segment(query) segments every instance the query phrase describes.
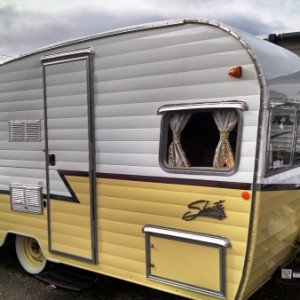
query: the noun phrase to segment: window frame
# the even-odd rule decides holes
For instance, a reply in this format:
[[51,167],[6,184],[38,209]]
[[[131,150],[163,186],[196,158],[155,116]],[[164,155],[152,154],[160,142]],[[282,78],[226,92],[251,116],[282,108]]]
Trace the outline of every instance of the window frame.
[[[297,164],[295,164],[294,156],[295,154],[297,139],[297,132],[300,127],[298,123],[300,118],[300,107],[298,106],[288,105],[290,106],[277,106],[271,107],[270,111],[269,112],[268,128],[266,144],[265,157],[265,176],[267,177],[275,175],[296,168],[300,166],[300,162]],[[274,169],[270,169],[269,165],[270,157],[270,143],[272,123],[272,120],[275,112],[279,112],[277,111],[282,112],[286,111],[289,112],[293,112],[295,117],[294,120],[293,132],[292,137],[291,150],[290,165],[285,167],[282,167]]]
[[[231,176],[236,173],[239,167],[241,155],[241,146],[243,123],[243,111],[247,111],[248,107],[246,103],[242,101],[233,100],[231,101],[205,102],[201,103],[166,105],[162,106],[158,109],[158,114],[162,116],[161,121],[160,132],[159,155],[159,163],[161,168],[166,172],[176,174],[198,175],[223,176]],[[218,109],[232,109],[236,111],[238,115],[237,130],[237,135],[235,151],[235,167],[229,170],[223,169],[215,169],[212,167],[198,167],[176,168],[168,167],[166,156],[168,149],[168,132],[170,115],[175,112],[188,112],[193,113],[202,111],[211,112]]]

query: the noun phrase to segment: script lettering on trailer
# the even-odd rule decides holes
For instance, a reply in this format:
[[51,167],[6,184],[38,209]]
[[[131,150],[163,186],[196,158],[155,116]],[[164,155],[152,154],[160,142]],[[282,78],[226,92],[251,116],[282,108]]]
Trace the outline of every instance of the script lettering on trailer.
[[226,216],[224,209],[223,202],[224,204],[225,200],[220,200],[216,202],[213,203],[213,206],[208,206],[210,201],[206,200],[198,200],[193,202],[188,205],[188,209],[192,210],[194,211],[189,211],[185,213],[182,217],[183,220],[187,221],[191,221],[199,217],[205,217],[214,218],[219,220],[223,220]]

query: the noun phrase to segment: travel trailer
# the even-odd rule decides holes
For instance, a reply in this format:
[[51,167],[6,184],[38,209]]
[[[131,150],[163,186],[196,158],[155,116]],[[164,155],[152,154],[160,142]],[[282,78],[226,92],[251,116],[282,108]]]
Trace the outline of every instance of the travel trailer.
[[278,266],[283,266],[291,260],[294,242],[298,239],[300,223],[300,115],[300,58],[287,50],[220,23],[204,19],[186,20],[153,23],[109,32],[51,46],[5,62],[0,67],[0,190],[0,245],[4,244],[9,236],[14,236],[18,259],[25,270],[32,274],[42,273],[48,262],[60,263],[118,278],[192,299],[246,299],[268,280]]

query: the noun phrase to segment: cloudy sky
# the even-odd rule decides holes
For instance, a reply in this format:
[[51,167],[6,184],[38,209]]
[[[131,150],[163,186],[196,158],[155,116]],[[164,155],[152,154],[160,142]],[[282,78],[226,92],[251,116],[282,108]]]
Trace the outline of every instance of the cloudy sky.
[[155,21],[188,17],[201,17],[215,19],[256,35],[262,35],[273,33],[300,31],[300,0],[294,0],[0,0],[0,54],[10,56],[22,54],[38,48],[65,40],[97,33],[121,27]]

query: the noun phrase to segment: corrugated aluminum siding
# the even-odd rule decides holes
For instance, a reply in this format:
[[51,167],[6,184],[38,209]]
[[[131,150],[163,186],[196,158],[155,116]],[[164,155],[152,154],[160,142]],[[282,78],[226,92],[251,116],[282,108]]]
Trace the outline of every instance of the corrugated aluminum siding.
[[43,106],[42,71],[40,61],[37,56],[32,56],[0,67],[0,190],[9,190],[9,183],[35,184],[45,180],[45,165],[43,149],[44,147],[44,125],[41,121],[41,130],[42,141],[38,142],[9,142],[9,120],[44,120]]
[[[88,41],[80,44],[61,48],[44,54],[73,50],[91,46],[95,48],[94,69],[96,148],[97,172],[101,172],[155,176],[179,177],[165,172],[160,168],[158,160],[161,115],[157,116],[157,109],[162,105],[176,103],[227,100],[241,100],[247,102],[250,110],[243,114],[244,123],[240,165],[237,173],[229,177],[212,176],[208,179],[241,182],[252,182],[260,92],[255,68],[248,54],[237,40],[226,32],[212,26],[188,24],[131,33]],[[5,189],[12,180],[26,183],[44,179],[44,163],[43,142],[22,144],[8,142],[8,121],[12,119],[43,119],[42,71],[40,61],[40,53],[8,64],[1,67],[0,82],[0,176],[1,188]],[[81,124],[86,122],[81,117],[81,97],[80,90],[83,83],[81,79],[81,70],[69,69],[68,76],[61,77],[61,82],[53,83],[53,94],[56,86],[57,106],[60,99],[71,104],[67,109],[56,109],[57,119],[54,126],[60,128],[54,138],[60,155],[80,170],[80,164],[76,165],[73,161],[80,161],[80,150],[73,154],[63,141],[67,134],[70,143],[79,147],[85,131],[80,134]],[[233,65],[242,65],[244,76],[240,79],[231,78],[226,74]],[[199,178],[206,178],[208,176],[180,175],[180,177]],[[71,130],[77,127],[77,133]]]
[[[213,27],[203,26],[186,25],[181,27],[172,27],[127,35],[120,41],[115,37],[111,39],[111,44],[104,40],[99,40],[99,44],[94,45],[96,54],[95,61],[95,85],[97,157],[97,172],[121,173],[157,176],[179,176],[165,173],[159,166],[158,155],[161,117],[156,114],[158,108],[165,104],[235,99],[246,101],[249,106],[249,111],[244,114],[244,125],[240,167],[238,173],[227,178],[209,177],[216,180],[241,181],[251,182],[254,163],[255,148],[259,102],[259,88],[255,69],[249,56],[240,43],[227,33]],[[234,65],[243,65],[244,77],[238,80],[228,77],[227,72]],[[197,178],[207,178],[207,176],[197,176]],[[128,40],[123,39],[128,36]]]
[[[237,40],[224,31],[207,25],[190,24],[136,32],[94,40],[58,49],[43,54],[73,50],[92,46],[95,50],[94,60],[96,147],[97,172],[169,177],[181,177],[252,183],[253,174],[260,92],[255,68],[248,54]],[[187,223],[182,224],[181,216],[186,209],[187,201],[198,199],[200,194],[214,202],[217,196],[214,189],[186,186],[174,187],[148,183],[131,183],[99,179],[98,196],[98,224],[100,265],[84,267],[97,269],[104,273],[150,285],[145,276],[144,238],[142,228],[144,222],[194,231],[198,230],[229,237],[235,248],[228,253],[228,297],[233,299],[240,279],[248,232],[248,217],[250,202],[238,202],[240,190],[228,190],[228,217],[224,223],[215,225],[216,221]],[[160,105],[219,100],[239,100],[247,102],[249,110],[243,113],[243,129],[240,165],[237,173],[232,176],[177,175],[166,173],[160,168],[158,158],[161,116],[156,115]],[[43,108],[42,70],[40,60],[41,53],[1,66],[0,78],[0,177],[1,189],[7,189],[10,182],[34,183],[45,181],[44,142],[44,126],[42,122],[42,143],[8,143],[8,121],[20,119],[44,119]],[[81,170],[82,165],[74,162],[81,161],[86,149],[81,147],[85,134],[86,117],[82,115],[82,71],[68,65],[67,75],[51,82],[52,100],[57,100],[51,112],[53,120],[51,137],[60,158],[74,170]],[[67,227],[70,239],[77,245],[72,235],[77,221],[69,214],[67,220],[64,211],[57,214],[57,225],[62,220],[73,228]],[[243,66],[243,76],[240,80],[227,76],[228,70],[235,65]],[[29,222],[28,228],[13,227],[20,231],[36,233],[35,223]],[[42,240],[44,249],[48,248],[46,244],[45,230],[35,235]],[[3,228],[11,228],[14,221],[7,217]],[[54,192],[63,194],[67,192],[61,183]],[[60,202],[61,206],[77,208],[76,203]],[[177,288],[154,285],[178,293]],[[71,151],[69,145],[74,145],[77,151]],[[9,208],[6,203],[2,211]],[[65,104],[60,107],[60,100]],[[201,226],[194,228],[195,223]],[[86,232],[81,230],[83,237]]]
[[[65,187],[57,171],[58,169],[89,171],[89,165],[88,142],[89,137],[88,132],[87,92],[87,80],[86,59],[81,60],[62,62],[45,66],[45,76],[47,111],[48,143],[49,153],[54,154],[56,158],[56,165],[49,167],[49,174],[51,182],[50,189],[51,194],[61,194]],[[80,118],[80,122],[76,121]]]

